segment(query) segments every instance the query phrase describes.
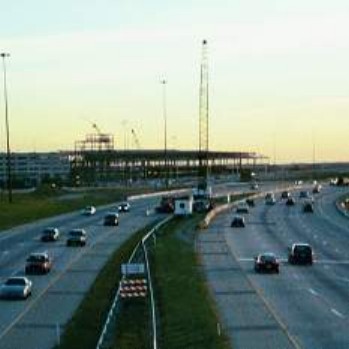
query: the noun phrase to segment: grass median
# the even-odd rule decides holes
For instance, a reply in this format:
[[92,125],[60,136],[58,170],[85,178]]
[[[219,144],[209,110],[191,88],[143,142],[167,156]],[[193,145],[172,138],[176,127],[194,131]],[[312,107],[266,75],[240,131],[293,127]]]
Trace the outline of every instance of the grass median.
[[[99,274],[94,283],[72,318],[68,323],[62,336],[60,345],[55,349],[95,349],[113,299],[115,295],[116,288],[121,277],[121,264],[127,262],[133,250],[139,241],[151,228],[151,225],[140,230],[128,240],[115,252]],[[131,335],[136,344],[138,340],[141,343],[145,341],[144,336],[147,332],[144,331],[144,327],[138,326],[139,330],[133,330]],[[131,348],[143,348],[140,346],[134,346]],[[141,309],[147,309],[146,306]]]
[[205,277],[202,272],[194,247],[195,233],[195,228],[202,215],[186,219],[175,219],[166,226],[158,237],[152,260],[155,283],[156,296],[160,321],[160,347],[168,349],[183,348],[190,349],[226,349],[231,347],[225,335],[217,335],[217,327],[218,319],[214,303],[207,288]]
[[[155,296],[158,327],[158,347],[168,349],[226,349],[230,347],[226,338],[217,334],[217,317],[213,301],[206,286],[205,278],[201,271],[194,247],[195,226],[204,215],[200,215],[185,219],[175,219],[160,230],[157,236],[155,246],[152,238],[148,245]],[[131,300],[124,303],[117,320],[114,341],[110,348],[117,349],[148,349],[152,348],[150,339],[152,333],[149,309],[149,301]],[[142,333],[137,337],[135,333]]]

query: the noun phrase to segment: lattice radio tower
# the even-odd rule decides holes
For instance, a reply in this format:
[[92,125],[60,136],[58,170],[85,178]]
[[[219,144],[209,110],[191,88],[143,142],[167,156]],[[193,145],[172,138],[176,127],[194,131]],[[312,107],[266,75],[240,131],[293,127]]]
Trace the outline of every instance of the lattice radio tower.
[[200,80],[199,112],[199,186],[203,189],[207,189],[208,179],[208,169],[209,165],[208,161],[209,141],[209,92],[208,69],[208,55],[207,40],[202,40],[202,55],[201,59]]

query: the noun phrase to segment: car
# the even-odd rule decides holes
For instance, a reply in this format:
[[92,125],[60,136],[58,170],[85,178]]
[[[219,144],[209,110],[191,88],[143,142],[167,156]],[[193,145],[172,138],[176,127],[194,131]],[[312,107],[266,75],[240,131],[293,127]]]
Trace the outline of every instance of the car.
[[193,204],[193,211],[199,213],[207,212],[211,210],[213,207],[213,205],[211,201],[207,199],[197,199],[199,200],[195,200]]
[[273,253],[267,252],[269,253],[262,253],[255,257],[254,260],[254,269],[257,273],[264,272],[272,272],[279,273],[279,262],[275,255]]
[[299,196],[299,198],[301,198],[305,199],[310,197],[310,195],[308,191],[300,191]]
[[294,206],[295,204],[295,200],[294,198],[290,196],[287,200],[286,203],[287,206]]
[[313,263],[314,256],[312,248],[309,244],[305,243],[294,243],[289,249],[288,258],[288,262],[291,264],[308,264],[312,265]]
[[69,246],[84,246],[86,245],[87,235],[85,230],[83,229],[74,229],[69,232],[67,242],[66,240],[66,245]]
[[281,198],[284,199],[288,199],[291,195],[289,191],[283,191],[281,194]]
[[240,228],[245,227],[245,221],[244,217],[238,216],[234,216],[232,221],[231,223],[231,227],[238,227]]
[[246,199],[246,204],[250,207],[255,207],[255,203],[254,199],[250,198]]
[[237,205],[236,209],[236,213],[241,214],[248,214],[249,212],[249,207],[245,202],[241,202]]
[[117,213],[109,212],[104,217],[104,223],[102,223],[106,226],[118,226],[119,224],[118,215]]
[[303,212],[308,213],[313,213],[314,211],[314,207],[312,202],[305,202],[303,205]]
[[0,297],[3,299],[25,299],[29,297],[31,295],[32,291],[32,282],[26,277],[22,277],[16,276],[18,277],[10,277],[1,285],[0,290]]
[[316,194],[320,193],[321,189],[322,188],[320,184],[316,184],[313,188],[312,192],[314,193],[312,194]]
[[124,202],[118,205],[118,211],[121,212],[129,212],[131,207],[129,203],[128,202]]
[[259,187],[258,183],[252,183],[250,187],[252,191],[253,190],[258,190],[259,188]]
[[58,228],[50,227],[43,229],[41,236],[41,241],[45,242],[56,241],[59,239],[60,233]]
[[94,215],[96,212],[96,208],[93,206],[87,206],[82,210],[82,214],[84,215],[91,216],[89,215]]
[[270,196],[266,197],[265,201],[266,205],[275,205],[276,201],[275,197],[273,196]]
[[52,267],[52,260],[46,251],[41,253],[31,253],[27,259],[26,262],[25,269],[25,273],[28,274],[44,274],[49,273]]

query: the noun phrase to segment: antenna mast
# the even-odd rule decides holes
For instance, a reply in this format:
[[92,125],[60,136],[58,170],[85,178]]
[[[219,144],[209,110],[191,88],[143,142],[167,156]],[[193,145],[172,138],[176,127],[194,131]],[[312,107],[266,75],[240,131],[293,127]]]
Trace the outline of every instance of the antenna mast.
[[202,55],[201,60],[200,79],[199,114],[199,182],[199,187],[204,190],[208,189],[207,188],[208,182],[208,165],[209,137],[209,97],[208,74],[208,55],[207,40],[202,40]]

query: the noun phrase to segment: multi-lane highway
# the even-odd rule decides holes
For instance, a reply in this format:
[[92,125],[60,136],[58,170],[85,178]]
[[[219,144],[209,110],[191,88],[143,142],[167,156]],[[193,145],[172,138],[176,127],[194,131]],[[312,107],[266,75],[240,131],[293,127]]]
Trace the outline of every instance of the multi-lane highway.
[[[158,200],[156,198],[148,199],[144,198],[133,202],[130,213],[120,214],[120,225],[116,227],[103,227],[103,217],[110,207],[99,208],[94,216],[85,216],[78,212],[43,220],[0,233],[0,276],[1,282],[9,276],[24,275],[25,261],[29,253],[47,251],[53,258],[53,269],[48,275],[29,275],[33,283],[33,292],[31,297],[25,301],[0,300],[0,349],[19,349],[23,348],[42,349],[51,348],[57,343],[57,337],[78,306],[100,270],[114,251],[135,231],[158,218],[155,214],[146,215],[147,209],[153,207]],[[84,228],[87,232],[87,247],[66,247],[66,240],[67,234],[71,228]],[[60,229],[61,236],[59,241],[46,243],[40,241],[40,237],[43,227],[54,226]]]
[[[263,199],[257,200],[257,204],[245,217],[247,223],[245,228],[230,228],[233,212],[227,212],[214,220],[205,235],[200,237],[198,245],[207,274],[221,314],[224,329],[231,337],[235,348],[285,348],[292,347],[309,349],[334,348],[349,348],[349,302],[349,220],[337,211],[334,203],[344,190],[326,186],[320,193],[315,195],[315,213],[303,213],[298,190],[294,191],[296,206],[286,206],[285,201],[278,199],[275,206],[266,206]],[[287,261],[287,248],[296,242],[310,243],[315,253],[315,263],[311,266],[290,265]],[[255,274],[253,257],[261,252],[273,252],[281,259],[280,274]]]

